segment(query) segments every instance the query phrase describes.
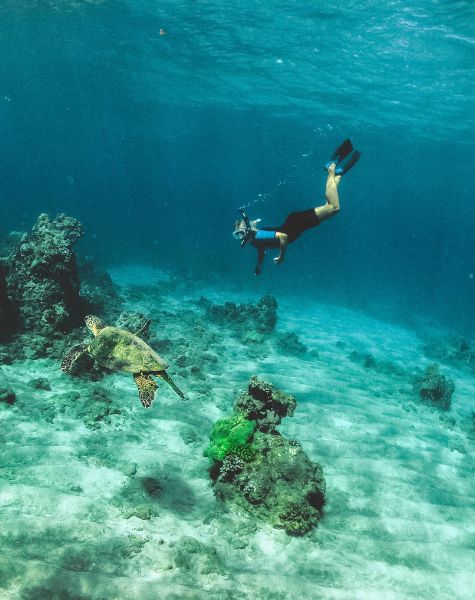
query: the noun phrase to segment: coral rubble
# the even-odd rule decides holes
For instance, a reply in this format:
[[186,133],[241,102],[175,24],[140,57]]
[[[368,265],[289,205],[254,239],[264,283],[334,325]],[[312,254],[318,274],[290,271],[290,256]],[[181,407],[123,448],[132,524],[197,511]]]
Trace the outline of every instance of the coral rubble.
[[277,319],[277,301],[272,295],[265,295],[255,304],[226,302],[222,305],[214,303],[202,296],[198,304],[205,310],[205,317],[212,324],[228,329],[235,339],[247,347],[248,354],[253,357],[261,356],[267,354],[273,346],[282,353],[290,355],[302,355],[308,350],[300,341],[294,332],[287,332],[283,333],[276,331]]
[[223,305],[214,304],[205,298],[201,298],[200,302],[201,306],[205,308],[208,319],[214,322],[224,324],[231,326],[244,336],[251,331],[264,335],[272,333],[275,329],[277,321],[277,302],[273,296],[268,295],[262,297],[257,304],[242,304],[237,305],[231,302],[227,302]]
[[324,501],[325,483],[320,465],[311,462],[297,442],[286,438],[274,429],[285,416],[292,416],[297,403],[293,397],[273,388],[270,384],[253,377],[249,382],[248,389],[236,398],[233,415],[216,423],[210,435],[210,443],[204,453],[213,460],[210,471],[216,497],[225,502],[242,508],[275,527],[284,529],[290,535],[303,535],[312,529],[319,520]]

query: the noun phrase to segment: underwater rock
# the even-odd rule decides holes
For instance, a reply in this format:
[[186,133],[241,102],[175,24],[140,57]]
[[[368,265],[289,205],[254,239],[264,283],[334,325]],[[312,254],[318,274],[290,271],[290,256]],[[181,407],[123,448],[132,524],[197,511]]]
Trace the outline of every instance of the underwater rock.
[[283,333],[278,335],[276,341],[277,346],[282,353],[293,355],[298,355],[303,354],[307,352],[307,348],[299,339],[295,332],[289,332],[287,333]]
[[34,331],[48,336],[57,332],[70,328],[79,305],[79,282],[73,245],[82,234],[82,225],[75,219],[62,214],[53,219],[42,213],[34,226],[31,233],[23,235],[21,239],[12,249],[8,258],[8,272],[6,276],[6,285],[8,299],[19,315],[21,327],[26,330]]
[[7,290],[7,284],[6,279],[8,271],[8,267],[6,259],[4,260],[0,255],[0,342],[3,342],[9,339],[10,334],[15,330],[17,323],[18,317],[13,306],[8,297]]
[[29,383],[29,385],[35,389],[40,390],[47,391],[51,391],[51,387],[47,378],[46,378],[40,377],[42,378],[38,378],[32,379]]
[[256,421],[257,428],[264,432],[273,432],[285,416],[292,416],[296,407],[296,401],[294,397],[279,390],[275,390],[271,384],[259,380],[257,377],[253,376],[250,380],[247,392],[242,392],[237,398],[234,406],[234,410],[244,414],[246,418],[252,421]]
[[425,355],[430,358],[468,367],[475,372],[475,350],[471,341],[461,337],[453,337],[449,339],[441,339],[432,341],[424,346],[423,350]]
[[[116,417],[123,414],[123,410],[116,406],[105,390],[105,389],[97,385],[88,386],[87,392],[82,395],[75,391],[66,392],[55,397],[48,405],[50,410],[54,409],[53,418],[62,413],[71,414],[82,420],[87,428],[91,430],[97,430],[103,426],[110,426]],[[52,417],[49,410],[46,417]]]
[[252,332],[264,335],[272,333],[276,327],[277,319],[277,301],[273,296],[267,295],[261,298],[257,304],[242,304],[237,305],[231,302],[227,302],[223,305],[214,304],[206,298],[200,298],[200,304],[206,311],[206,315],[210,321],[231,326],[237,330],[244,336]]
[[12,388],[8,387],[0,387],[0,402],[3,402],[10,405],[14,404],[16,400],[16,395]]
[[376,360],[372,354],[352,350],[348,357],[351,361],[362,366],[366,369],[370,369],[382,374],[390,376],[403,377],[407,377],[406,371],[390,361],[384,360]]
[[[3,365],[8,365],[13,363],[14,358],[9,350],[2,350],[4,349],[0,350],[0,366]],[[1,327],[1,322],[0,325]]]
[[212,546],[207,546],[195,538],[189,536],[185,536],[172,546],[171,561],[173,568],[179,568],[185,571],[207,575],[213,573],[220,574],[224,572],[224,567],[216,549]]
[[413,382],[414,391],[419,395],[421,399],[441,409],[446,410],[450,409],[452,395],[455,389],[455,386],[452,380],[448,379],[443,375],[439,374],[439,368],[438,364],[431,364],[426,370],[423,376],[416,378]]
[[283,417],[294,413],[296,402],[293,397],[279,390],[274,389],[272,385],[253,377],[250,381],[247,392],[240,394],[235,403],[233,415],[216,423],[210,435],[210,443],[203,453],[212,460],[210,471],[216,497],[223,502],[242,508],[275,527],[284,529],[289,535],[303,535],[312,529],[318,522],[324,502],[325,486],[321,465],[311,462],[297,442],[285,438],[274,429]]

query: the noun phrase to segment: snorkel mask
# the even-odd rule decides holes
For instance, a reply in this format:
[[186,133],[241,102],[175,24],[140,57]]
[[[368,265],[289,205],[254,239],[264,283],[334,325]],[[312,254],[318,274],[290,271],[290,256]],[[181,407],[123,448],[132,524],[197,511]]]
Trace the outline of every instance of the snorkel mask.
[[[260,219],[251,222],[249,218],[242,208],[238,209],[242,216],[241,226],[232,233],[233,237],[237,240],[240,240],[240,246],[242,247],[250,240],[252,231],[254,230],[256,225],[260,220]],[[242,226],[242,222],[244,222],[244,226]]]

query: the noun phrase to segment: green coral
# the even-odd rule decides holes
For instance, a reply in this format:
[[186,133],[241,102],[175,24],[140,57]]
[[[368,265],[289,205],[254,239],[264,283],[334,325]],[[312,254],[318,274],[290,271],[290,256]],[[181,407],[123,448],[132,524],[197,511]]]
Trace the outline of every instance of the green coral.
[[228,454],[242,455],[240,454],[249,455],[246,451],[249,447],[256,428],[256,422],[245,418],[244,414],[238,413],[230,417],[218,420],[213,427],[210,436],[210,445],[204,450],[204,455],[209,457],[215,461],[222,461]]
[[247,462],[253,461],[256,457],[257,451],[254,445],[249,443],[248,445],[240,446],[234,451],[231,454],[238,457]]

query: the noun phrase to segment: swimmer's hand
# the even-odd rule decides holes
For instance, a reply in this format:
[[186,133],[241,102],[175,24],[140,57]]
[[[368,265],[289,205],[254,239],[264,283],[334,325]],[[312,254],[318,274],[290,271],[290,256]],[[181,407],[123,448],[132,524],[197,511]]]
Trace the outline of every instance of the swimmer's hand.
[[262,270],[258,265],[255,269],[255,274],[256,276],[261,274]]
[[281,264],[283,262],[284,258],[283,256],[278,256],[273,259],[274,264]]

